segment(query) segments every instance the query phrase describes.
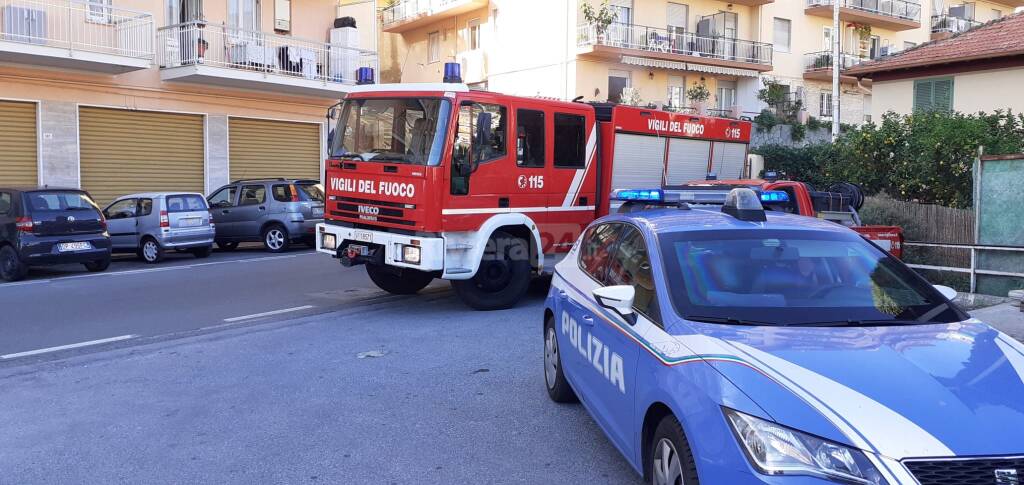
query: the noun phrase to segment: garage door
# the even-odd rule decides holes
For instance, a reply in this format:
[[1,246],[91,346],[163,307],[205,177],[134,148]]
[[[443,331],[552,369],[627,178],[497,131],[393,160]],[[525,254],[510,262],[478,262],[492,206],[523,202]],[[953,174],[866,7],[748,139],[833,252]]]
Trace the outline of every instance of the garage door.
[[615,140],[612,180],[611,185],[612,189],[630,188],[661,187],[664,167],[665,138],[626,134],[617,134]]
[[229,118],[229,153],[230,175],[232,180],[249,178],[282,177],[287,178],[320,179],[321,154],[320,143],[320,124],[277,121],[242,118]]
[[711,142],[702,140],[682,139],[672,139],[670,143],[666,185],[677,185],[696,180],[704,180],[708,172],[708,162],[710,155]]
[[34,186],[38,185],[37,158],[36,103],[0,101],[0,148],[0,182],[0,186]]
[[101,108],[81,107],[79,113],[81,156],[81,187],[90,192],[99,204],[104,205],[118,196],[131,193],[153,191],[173,191],[204,192],[204,152],[203,119],[202,115],[193,115]]

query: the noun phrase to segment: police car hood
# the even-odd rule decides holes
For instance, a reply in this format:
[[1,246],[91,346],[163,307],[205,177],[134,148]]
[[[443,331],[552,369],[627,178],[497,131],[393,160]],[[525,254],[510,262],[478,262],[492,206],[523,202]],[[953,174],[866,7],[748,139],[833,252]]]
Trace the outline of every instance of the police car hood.
[[705,359],[779,423],[882,454],[892,458],[1024,454],[1024,345],[980,322],[973,320],[962,323],[884,327],[751,327],[690,323],[676,326],[671,333],[683,345],[698,354],[711,356]]

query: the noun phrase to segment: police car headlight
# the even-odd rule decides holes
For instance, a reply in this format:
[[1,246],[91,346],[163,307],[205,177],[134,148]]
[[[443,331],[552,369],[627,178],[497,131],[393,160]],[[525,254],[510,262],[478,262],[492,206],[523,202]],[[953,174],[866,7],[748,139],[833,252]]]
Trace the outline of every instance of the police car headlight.
[[769,421],[728,409],[724,409],[728,421],[752,465],[762,473],[773,475],[810,475],[833,479],[848,483],[879,485],[888,485],[886,481],[862,451],[794,430]]
[[421,258],[421,251],[420,247],[404,245],[403,248],[403,260],[408,263],[413,264],[420,264]]

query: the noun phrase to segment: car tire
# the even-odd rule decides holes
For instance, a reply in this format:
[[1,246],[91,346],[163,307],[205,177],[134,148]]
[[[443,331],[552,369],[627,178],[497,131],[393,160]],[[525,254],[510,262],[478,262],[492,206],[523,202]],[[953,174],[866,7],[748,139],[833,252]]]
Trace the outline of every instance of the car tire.
[[11,282],[23,279],[28,274],[28,266],[22,262],[16,250],[11,246],[3,246],[0,250],[0,278]]
[[272,253],[281,253],[287,251],[290,246],[290,237],[286,228],[279,224],[271,224],[264,229],[262,233],[263,244],[268,251]]
[[489,240],[478,270],[472,279],[464,280],[452,280],[452,286],[457,296],[467,305],[474,309],[486,311],[510,308],[518,303],[528,291],[532,277],[532,272],[529,255],[529,245],[522,239],[501,231],[495,231]]
[[381,289],[390,293],[400,295],[409,295],[417,293],[428,285],[433,281],[434,277],[432,273],[406,268],[390,268],[374,264],[366,264],[366,270],[368,275],[375,285]]
[[578,399],[570,384],[564,376],[557,336],[557,331],[553,316],[548,316],[545,321],[544,333],[545,337],[544,360],[544,372],[546,388],[549,396],[552,401],[560,403],[576,402]]
[[234,251],[239,246],[239,242],[227,242],[217,241],[216,243],[218,248],[225,251]]
[[150,237],[147,237],[142,240],[138,250],[138,257],[148,264],[155,264],[160,262],[164,257],[164,250],[154,238]]
[[101,272],[106,271],[109,267],[111,263],[111,259],[109,257],[103,259],[82,263],[89,272]]
[[209,257],[213,250],[212,244],[211,246],[205,246],[196,248],[192,248],[190,251],[196,258],[203,259]]
[[656,428],[649,448],[647,468],[652,485],[695,485],[700,484],[695,462],[690,447],[679,422],[674,416],[668,415],[663,418]]

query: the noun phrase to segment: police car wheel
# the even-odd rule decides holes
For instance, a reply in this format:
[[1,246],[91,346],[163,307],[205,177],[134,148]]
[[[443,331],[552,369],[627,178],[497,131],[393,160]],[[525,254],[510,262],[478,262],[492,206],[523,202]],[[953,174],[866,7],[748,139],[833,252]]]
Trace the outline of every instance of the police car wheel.
[[650,445],[649,460],[650,479],[653,485],[694,485],[699,483],[696,467],[690,448],[677,419],[670,415],[663,418],[656,429]]
[[563,374],[555,326],[553,317],[549,316],[545,322],[545,346],[544,355],[545,383],[550,399],[555,402],[564,403],[577,401],[577,396]]
[[452,286],[457,296],[466,304],[475,310],[496,310],[510,308],[520,301],[528,290],[532,276],[528,243],[522,239],[500,231],[492,234],[479,267],[473,278],[466,280],[452,280]]
[[374,264],[365,264],[368,275],[375,285],[391,294],[406,295],[415,294],[431,283],[434,278],[434,274],[407,268],[390,268]]

